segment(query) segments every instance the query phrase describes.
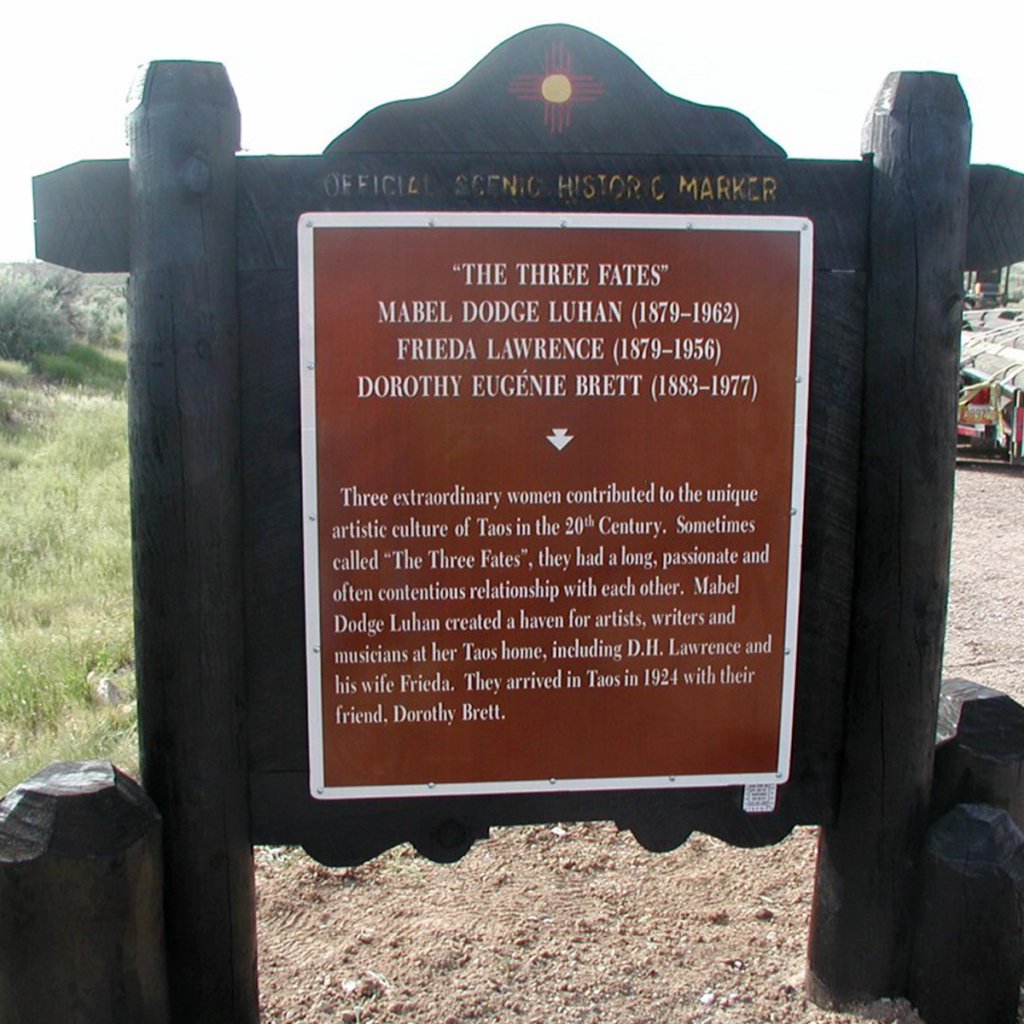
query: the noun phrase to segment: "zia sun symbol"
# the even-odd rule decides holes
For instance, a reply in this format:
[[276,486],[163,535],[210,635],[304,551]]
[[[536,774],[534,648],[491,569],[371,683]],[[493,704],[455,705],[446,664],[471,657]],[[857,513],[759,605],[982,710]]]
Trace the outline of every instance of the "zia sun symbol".
[[508,85],[509,92],[521,100],[542,102],[544,110],[544,123],[552,135],[560,135],[570,126],[573,104],[592,102],[603,92],[603,85],[592,76],[576,74],[572,69],[572,59],[562,43],[552,43],[545,57],[543,74],[534,75],[521,75]]

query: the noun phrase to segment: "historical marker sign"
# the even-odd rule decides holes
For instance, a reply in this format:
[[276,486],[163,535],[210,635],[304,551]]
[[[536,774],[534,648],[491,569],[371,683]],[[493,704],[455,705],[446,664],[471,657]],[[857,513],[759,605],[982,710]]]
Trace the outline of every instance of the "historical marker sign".
[[811,224],[802,218],[375,213],[306,215],[299,226],[311,789],[319,797],[365,797],[776,783],[788,777],[795,670],[810,328]]
[[[449,91],[376,108],[316,156],[236,158],[238,107],[221,66],[177,61],[150,65],[131,125],[132,160],[82,163],[36,178],[38,256],[85,270],[131,270],[133,506],[140,724],[147,787],[164,816],[170,979],[178,1004],[216,1019],[256,1020],[251,845],[298,842],[326,865],[357,864],[402,841],[442,863],[458,859],[493,825],[612,819],[651,851],[675,848],[695,829],[745,847],[775,842],[797,823],[824,825],[808,991],[828,1003],[903,990],[916,859],[928,804],[948,570],[955,342],[949,299],[959,291],[966,230],[969,267],[1019,260],[1024,176],[999,168],[971,167],[968,211],[966,102],[954,78],[927,72],[890,76],[872,109],[863,161],[794,160],[739,113],[673,98],[606,41],[568,25],[547,25],[506,40]],[[814,378],[807,394],[811,221],[814,227]],[[295,219],[300,218],[303,361],[298,365]],[[899,594],[906,614],[891,616],[884,595]],[[887,419],[861,419],[861,406],[887,408]],[[800,589],[800,667],[794,668]],[[303,544],[308,615],[303,629]]]

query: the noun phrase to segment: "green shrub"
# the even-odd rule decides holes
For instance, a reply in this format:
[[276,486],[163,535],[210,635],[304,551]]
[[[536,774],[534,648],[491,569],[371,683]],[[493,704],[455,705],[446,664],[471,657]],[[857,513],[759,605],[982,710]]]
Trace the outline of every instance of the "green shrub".
[[126,332],[125,276],[112,274],[86,275],[45,264],[17,264],[0,268],[0,360],[15,360],[39,367],[40,357],[64,352],[73,341],[104,349],[123,349]]
[[84,339],[92,346],[107,349],[120,349],[124,347],[127,318],[125,288],[123,283],[115,284],[107,283],[107,279],[117,275],[101,275],[95,283],[90,282],[79,305],[85,324]]
[[0,271],[0,359],[32,363],[40,354],[63,352],[74,338],[74,330],[66,309],[54,298],[54,294],[30,275],[20,274],[12,270]]

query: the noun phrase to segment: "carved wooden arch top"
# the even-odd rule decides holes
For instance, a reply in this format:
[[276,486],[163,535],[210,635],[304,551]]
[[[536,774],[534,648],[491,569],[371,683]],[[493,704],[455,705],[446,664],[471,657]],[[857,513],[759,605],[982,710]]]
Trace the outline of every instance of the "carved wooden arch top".
[[444,153],[449,152],[510,153],[677,154],[715,156],[785,157],[785,152],[746,117],[730,109],[700,105],[668,94],[621,51],[596,35],[568,25],[548,25],[527,30],[500,44],[454,86],[434,96],[385,104],[369,112],[328,146],[326,152]]

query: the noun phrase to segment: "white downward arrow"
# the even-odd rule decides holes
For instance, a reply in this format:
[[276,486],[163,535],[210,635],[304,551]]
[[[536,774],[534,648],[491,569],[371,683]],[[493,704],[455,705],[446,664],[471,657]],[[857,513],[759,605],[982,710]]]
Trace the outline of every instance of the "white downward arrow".
[[567,428],[552,428],[552,434],[546,438],[557,450],[561,451],[574,439],[573,436],[568,434]]

